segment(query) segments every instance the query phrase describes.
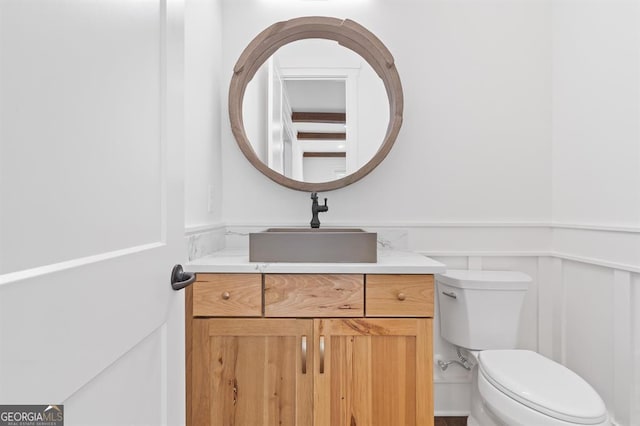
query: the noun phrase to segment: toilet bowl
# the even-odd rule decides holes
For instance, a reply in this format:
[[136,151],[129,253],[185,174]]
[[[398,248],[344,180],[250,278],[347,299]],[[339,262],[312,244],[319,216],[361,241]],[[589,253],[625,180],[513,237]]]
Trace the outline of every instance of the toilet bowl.
[[564,366],[530,350],[515,350],[520,312],[525,293],[531,280],[526,274],[510,271],[481,271],[451,270],[436,277],[440,319],[440,332],[442,337],[459,348],[474,364],[472,372],[471,410],[467,424],[473,426],[492,426],[497,425],[520,426],[569,426],[584,425],[603,426],[611,424],[603,401],[594,389],[581,377]]
[[592,387],[582,378],[567,368],[532,351],[524,350],[492,350],[480,352],[478,359],[478,391],[482,399],[493,415],[507,425],[539,426],[556,425],[609,425],[606,408],[602,400]]

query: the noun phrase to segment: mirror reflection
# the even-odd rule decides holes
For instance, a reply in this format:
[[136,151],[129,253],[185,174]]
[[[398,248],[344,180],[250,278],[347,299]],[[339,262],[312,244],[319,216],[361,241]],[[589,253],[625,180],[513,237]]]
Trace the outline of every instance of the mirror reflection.
[[264,63],[247,86],[243,104],[243,115],[246,134],[257,157],[272,170],[294,180],[314,183],[329,182],[352,174],[373,158],[383,142],[389,121],[389,106],[384,84],[368,63],[356,53],[331,40],[321,39],[304,39],[282,46]]

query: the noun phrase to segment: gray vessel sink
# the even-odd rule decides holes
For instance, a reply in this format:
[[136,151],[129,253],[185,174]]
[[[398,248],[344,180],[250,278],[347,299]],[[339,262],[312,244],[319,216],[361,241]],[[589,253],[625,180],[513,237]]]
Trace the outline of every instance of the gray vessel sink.
[[251,262],[301,262],[324,263],[377,263],[377,233],[354,228],[270,228],[258,233],[249,233],[249,257]]

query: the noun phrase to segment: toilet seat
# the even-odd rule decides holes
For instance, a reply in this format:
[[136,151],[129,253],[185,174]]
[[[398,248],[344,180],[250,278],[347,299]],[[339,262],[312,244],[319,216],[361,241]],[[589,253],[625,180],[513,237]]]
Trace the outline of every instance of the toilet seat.
[[587,425],[600,424],[607,419],[606,408],[602,400],[592,387],[579,376],[567,368],[534,352],[525,350],[490,350],[479,352],[479,371],[488,382],[509,397],[534,410],[551,417],[568,422]]

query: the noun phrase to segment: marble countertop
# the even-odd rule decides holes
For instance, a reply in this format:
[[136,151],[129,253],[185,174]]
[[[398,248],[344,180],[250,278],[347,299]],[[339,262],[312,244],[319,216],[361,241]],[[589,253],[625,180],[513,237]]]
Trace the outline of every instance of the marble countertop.
[[203,257],[193,260],[184,266],[185,271],[199,273],[348,273],[371,274],[432,274],[446,272],[445,265],[432,259],[413,252],[393,250],[378,250],[378,263],[273,263],[249,262],[248,250],[229,250],[225,249]]

